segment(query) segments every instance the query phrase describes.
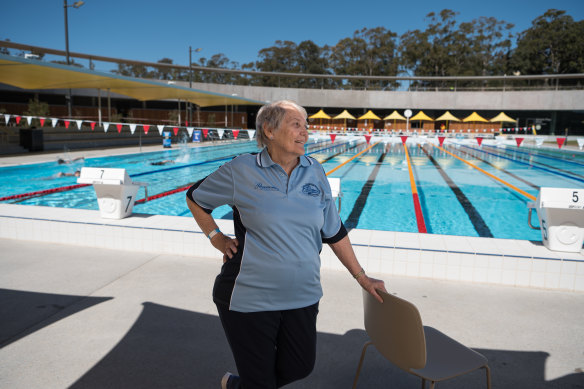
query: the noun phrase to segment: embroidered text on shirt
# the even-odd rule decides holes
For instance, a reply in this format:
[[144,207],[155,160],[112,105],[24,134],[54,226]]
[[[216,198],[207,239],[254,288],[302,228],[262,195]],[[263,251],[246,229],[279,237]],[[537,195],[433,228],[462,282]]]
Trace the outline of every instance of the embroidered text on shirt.
[[278,188],[273,186],[266,186],[260,183],[258,183],[255,185],[255,189],[257,189],[265,191],[278,191]]

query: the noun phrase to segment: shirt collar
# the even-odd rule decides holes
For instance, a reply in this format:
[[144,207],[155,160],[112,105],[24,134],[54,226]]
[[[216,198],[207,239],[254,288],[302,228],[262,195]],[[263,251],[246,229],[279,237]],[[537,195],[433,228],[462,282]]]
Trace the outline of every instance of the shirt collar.
[[[268,151],[266,146],[261,152],[257,154],[256,163],[261,167],[269,167],[276,164],[271,158]],[[312,165],[313,162],[305,155],[301,155],[300,158],[300,166],[305,167]]]

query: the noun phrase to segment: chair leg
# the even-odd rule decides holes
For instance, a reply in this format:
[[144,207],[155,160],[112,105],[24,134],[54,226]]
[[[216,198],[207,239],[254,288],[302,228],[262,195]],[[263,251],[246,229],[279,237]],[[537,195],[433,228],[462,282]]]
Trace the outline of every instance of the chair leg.
[[371,341],[369,341],[364,344],[361,355],[354,381],[352,389],[355,389],[357,384],[358,379],[364,358],[367,347],[373,344]]
[[425,389],[426,380],[423,378],[422,379],[422,389]]
[[434,389],[435,387],[435,381],[431,381],[430,385],[430,389]]
[[491,380],[490,369],[488,365],[485,365],[484,367],[486,372],[487,384],[487,388],[490,389],[491,389]]

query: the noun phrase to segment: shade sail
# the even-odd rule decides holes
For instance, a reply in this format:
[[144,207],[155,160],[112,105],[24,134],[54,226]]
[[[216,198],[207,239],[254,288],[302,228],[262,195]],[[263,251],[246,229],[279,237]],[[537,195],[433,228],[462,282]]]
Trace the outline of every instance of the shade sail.
[[98,72],[82,68],[28,59],[0,54],[0,82],[24,89],[78,89],[82,88],[110,90],[112,92],[131,97],[141,101],[154,100],[177,99],[188,101],[203,107],[225,105],[263,105],[263,102],[211,92],[167,84],[159,81],[138,79],[108,73]]
[[389,115],[387,116],[382,120],[407,120],[405,117],[400,114],[395,110]]
[[502,112],[490,120],[490,122],[507,122],[516,123],[517,121],[513,119],[508,116],[503,112]]
[[380,117],[373,113],[372,110],[369,110],[368,112],[358,118],[360,120],[381,120]]
[[343,112],[338,115],[332,118],[335,119],[350,119],[355,120],[356,118],[345,109]]
[[460,119],[459,119],[453,115],[448,111],[445,112],[445,113],[436,119],[434,120],[439,121],[455,121],[460,122]]
[[472,114],[467,117],[463,119],[463,122],[487,122],[489,121],[485,119],[479,115],[475,112],[472,113]]
[[309,119],[331,119],[331,116],[327,114],[321,109],[316,113],[310,116],[309,115]]
[[427,121],[433,121],[433,119],[428,116],[422,111],[421,111],[409,119],[412,121],[418,120]]

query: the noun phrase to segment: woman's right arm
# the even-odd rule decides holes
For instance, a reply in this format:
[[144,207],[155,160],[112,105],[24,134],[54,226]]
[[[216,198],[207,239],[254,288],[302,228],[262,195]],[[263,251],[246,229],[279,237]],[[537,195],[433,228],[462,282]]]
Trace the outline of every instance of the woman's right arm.
[[[203,208],[198,205],[187,196],[187,204],[196,222],[206,237],[214,230],[219,228],[217,225],[211,214],[208,214]],[[232,258],[237,251],[238,242],[237,239],[232,239],[220,232],[220,233],[214,235],[211,239],[211,244],[223,254],[223,262],[227,262],[227,258]]]

